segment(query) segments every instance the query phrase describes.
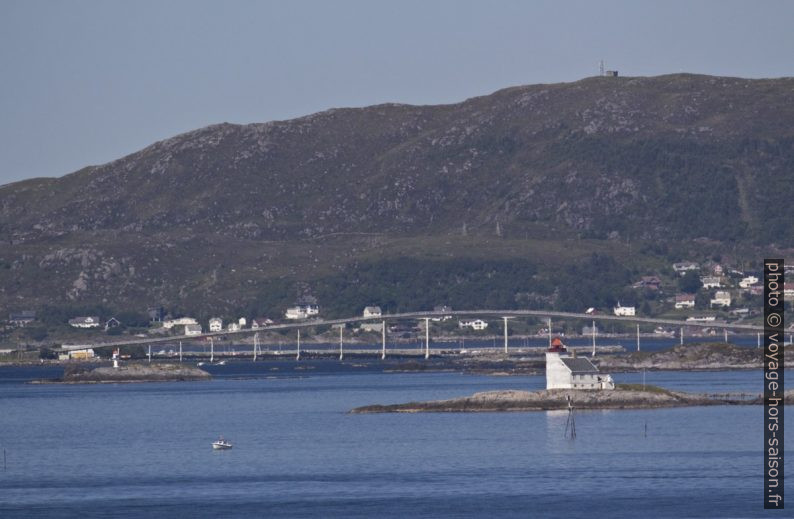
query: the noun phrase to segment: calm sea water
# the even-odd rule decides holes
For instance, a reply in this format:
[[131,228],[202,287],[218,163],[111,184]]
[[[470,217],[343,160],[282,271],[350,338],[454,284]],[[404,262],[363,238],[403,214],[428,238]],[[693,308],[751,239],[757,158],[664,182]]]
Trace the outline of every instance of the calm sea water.
[[[0,468],[0,517],[702,517],[767,517],[762,508],[762,408],[743,406],[658,410],[577,412],[577,440],[564,439],[565,412],[510,413],[350,415],[346,411],[360,405],[453,397],[494,389],[537,389],[543,387],[544,377],[489,377],[442,373],[405,374],[342,370],[336,362],[297,363],[234,363],[213,369],[218,378],[210,382],[88,386],[28,385],[23,380],[42,375],[37,368],[0,368],[0,446],[6,449],[6,469]],[[711,373],[648,372],[646,382],[691,391],[761,391],[760,371]],[[213,452],[209,444],[221,434],[236,444],[231,451]],[[642,374],[616,374],[617,382],[641,382]]]

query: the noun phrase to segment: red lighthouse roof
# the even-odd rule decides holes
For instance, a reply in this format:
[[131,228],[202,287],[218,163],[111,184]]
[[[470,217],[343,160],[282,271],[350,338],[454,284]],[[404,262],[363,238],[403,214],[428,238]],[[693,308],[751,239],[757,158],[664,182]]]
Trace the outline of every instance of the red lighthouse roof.
[[548,351],[551,352],[566,352],[567,350],[560,338],[556,337],[551,341],[551,345]]

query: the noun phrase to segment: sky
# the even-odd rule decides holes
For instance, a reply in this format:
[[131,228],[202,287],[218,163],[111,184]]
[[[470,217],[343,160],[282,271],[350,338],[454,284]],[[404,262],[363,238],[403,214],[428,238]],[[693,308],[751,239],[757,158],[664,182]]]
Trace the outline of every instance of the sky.
[[420,104],[452,103],[515,85],[575,81],[598,73],[599,60],[622,75],[645,76],[684,72],[756,78],[794,76],[794,1],[676,0],[531,1],[527,0],[324,0],[255,1],[241,0],[0,0],[0,185],[37,176],[55,177],[122,157],[159,140],[211,124],[223,122],[246,123],[288,119],[335,107],[365,106],[385,102]]

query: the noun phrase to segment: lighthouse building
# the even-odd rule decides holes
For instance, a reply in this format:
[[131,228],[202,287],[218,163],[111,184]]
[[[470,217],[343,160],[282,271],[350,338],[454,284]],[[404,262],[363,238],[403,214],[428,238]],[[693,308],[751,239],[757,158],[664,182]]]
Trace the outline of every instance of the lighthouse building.
[[559,338],[555,338],[546,353],[546,389],[582,389],[599,390],[616,388],[611,375],[601,373],[598,369],[589,359],[570,355],[565,346]]

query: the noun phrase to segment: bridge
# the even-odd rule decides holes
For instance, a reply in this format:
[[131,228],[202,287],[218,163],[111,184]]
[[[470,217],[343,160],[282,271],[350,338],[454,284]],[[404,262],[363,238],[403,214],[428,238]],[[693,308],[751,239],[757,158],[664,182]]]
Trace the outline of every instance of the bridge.
[[[430,356],[430,344],[429,321],[435,319],[439,320],[447,316],[462,317],[471,317],[500,318],[504,320],[504,352],[508,353],[508,321],[513,318],[526,317],[545,318],[551,323],[551,319],[624,322],[637,324],[637,346],[640,350],[640,341],[639,324],[646,324],[672,326],[680,328],[683,342],[683,327],[715,328],[724,329],[727,337],[727,330],[761,333],[765,330],[763,326],[737,323],[687,321],[630,316],[622,316],[538,310],[485,310],[466,310],[441,312],[433,311],[408,312],[392,314],[385,314],[379,317],[366,317],[360,316],[336,319],[323,319],[305,320],[292,323],[276,324],[270,326],[229,331],[211,332],[194,335],[182,335],[162,337],[131,338],[127,340],[75,346],[63,346],[63,349],[108,348],[135,345],[150,345],[202,339],[212,339],[216,337],[247,336],[268,331],[297,330],[298,346],[298,358],[300,358],[300,330],[304,328],[323,326],[338,326],[340,331],[340,358],[344,357],[343,340],[343,325],[377,321],[382,321],[382,357],[386,355],[386,321],[425,320],[425,359]],[[253,353],[256,355],[256,339]],[[548,334],[551,335],[551,325]]]

